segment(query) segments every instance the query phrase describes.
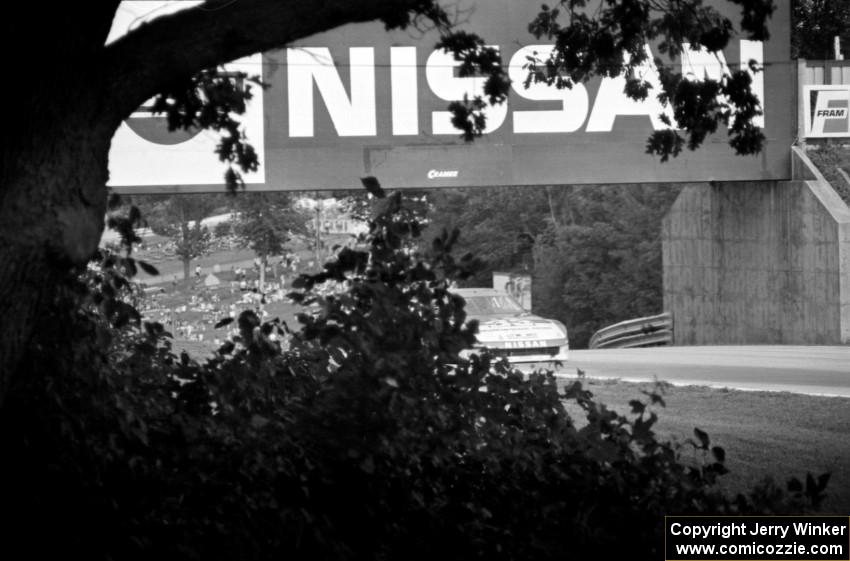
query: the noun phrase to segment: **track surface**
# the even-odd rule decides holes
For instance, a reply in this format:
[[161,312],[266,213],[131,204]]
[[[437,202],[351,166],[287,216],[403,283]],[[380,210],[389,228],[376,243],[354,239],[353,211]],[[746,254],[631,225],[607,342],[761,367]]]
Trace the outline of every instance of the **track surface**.
[[[558,377],[574,377],[578,368],[591,378],[613,378],[628,381],[652,381],[656,379],[678,385],[697,385],[745,390],[774,391],[785,391],[805,394],[850,397],[850,346],[702,346],[698,347],[662,347],[634,349],[588,350],[570,350],[570,359],[555,371]],[[552,365],[522,365],[523,370]]]

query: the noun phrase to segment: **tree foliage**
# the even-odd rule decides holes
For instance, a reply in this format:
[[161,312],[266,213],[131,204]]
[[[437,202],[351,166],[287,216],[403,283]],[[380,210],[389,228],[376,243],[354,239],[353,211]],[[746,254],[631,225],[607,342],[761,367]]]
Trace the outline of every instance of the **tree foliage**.
[[158,93],[151,107],[153,113],[166,115],[169,130],[211,130],[220,134],[220,140],[215,151],[221,161],[227,164],[224,180],[228,191],[232,192],[245,187],[241,172],[253,172],[259,169],[260,162],[254,148],[249,142],[237,116],[245,113],[247,104],[253,97],[253,87],[263,87],[259,76],[250,76],[244,72],[233,72],[220,68],[210,68],[168,85],[166,89]]
[[793,0],[792,57],[819,60],[829,60],[835,58],[834,38],[839,37],[843,53],[850,53],[850,4],[843,0]]
[[[240,335],[203,363],[174,354],[163,326],[133,317],[123,323],[104,311],[133,297],[123,276],[133,258],[107,254],[79,279],[59,288],[52,315],[44,317],[25,362],[34,375],[21,380],[0,415],[0,441],[6,457],[0,465],[4,481],[15,481],[4,493],[7,547],[25,545],[32,556],[62,553],[92,559],[267,559],[271,558],[322,559],[560,559],[586,556],[657,558],[661,553],[664,514],[798,514],[821,505],[828,476],[791,481],[786,490],[769,481],[739,496],[727,496],[715,485],[726,472],[724,451],[698,428],[691,441],[676,445],[660,439],[654,431],[658,406],[665,404],[661,387],[631,402],[630,414],[615,413],[596,401],[579,381],[560,387],[550,372],[526,377],[482,353],[466,360],[457,353],[473,343],[477,325],[467,322],[463,300],[449,291],[450,280],[468,277],[479,264],[472,255],[453,256],[457,232],[446,232],[433,241],[426,256],[407,251],[422,228],[396,194],[382,196],[363,250],[344,249],[319,274],[300,277],[299,301],[312,308],[284,350],[272,334],[289,331],[279,320],[263,323],[249,310],[236,319]],[[347,292],[323,297],[312,290],[329,279],[347,283]],[[565,405],[581,413],[575,419]]]
[[432,221],[428,229],[430,236],[439,235],[443,229],[463,228],[465,235],[457,242],[458,250],[473,253],[486,264],[467,282],[471,286],[491,286],[493,271],[529,272],[534,268],[533,248],[538,236],[545,231],[552,218],[552,204],[557,204],[563,188],[513,187],[494,187],[475,189],[442,189],[428,195],[433,210],[430,214]]
[[205,255],[211,248],[212,236],[208,228],[202,223],[203,219],[212,215],[214,211],[221,208],[223,201],[221,195],[198,194],[200,195],[179,195],[139,197],[138,204],[148,225],[154,233],[168,237],[173,244],[175,254],[184,265],[184,279],[188,279],[191,261]]
[[304,234],[307,230],[306,226],[307,216],[295,207],[293,198],[288,193],[274,192],[238,193],[232,201],[233,215],[233,231],[237,238],[254,251],[259,260],[259,290],[263,293],[265,285],[265,269],[270,257],[283,254],[287,244],[294,234]]
[[260,192],[256,193],[240,193],[231,201],[234,214],[233,232],[262,259],[283,253],[286,243],[290,241],[292,234],[305,234],[308,216],[294,208],[294,199],[290,194],[279,192]]
[[570,334],[571,346],[583,349],[596,330],[620,321],[662,313],[663,307],[661,221],[681,189],[677,186],[641,185],[608,185],[567,189],[562,204],[568,211],[561,222],[555,224],[539,237],[534,249],[534,307],[566,323]]
[[[652,133],[647,143],[647,152],[659,156],[662,162],[678,155],[684,147],[694,150],[719,129],[728,130],[730,146],[740,155],[759,153],[765,140],[763,132],[752,121],[763,113],[759,100],[752,91],[752,73],[763,71],[754,61],[718,79],[688,79],[670,63],[684,55],[685,43],[693,50],[722,51],[739,32],[750,40],[767,40],[770,35],[766,24],[776,8],[772,0],[729,0],[743,8],[739,27],[713,7],[697,1],[659,0],[629,0],[618,2],[589,3],[584,0],[559,0],[551,5],[544,4],[536,18],[528,26],[533,37],[555,44],[550,54],[533,57],[526,66],[529,72],[525,85],[540,82],[567,89],[594,76],[625,77],[624,94],[639,102],[651,94],[672,111],[675,123],[662,113],[661,120],[671,128]],[[439,43],[461,61],[460,75],[488,74],[483,96],[452,103],[453,124],[462,129],[465,138],[470,139],[482,133],[486,120],[484,114],[485,105],[504,101],[510,84],[493,49],[486,48],[482,38],[459,31]],[[660,56],[651,61],[658,69],[662,91],[654,92],[641,67],[650,60],[646,45],[657,43]]]
[[652,185],[597,185],[580,187],[568,186],[525,187],[521,189],[506,187],[438,191],[430,195],[433,220],[428,229],[429,235],[438,235],[442,228],[465,227],[466,234],[457,244],[459,250],[475,253],[485,265],[466,282],[471,286],[491,286],[494,271],[531,274],[533,281],[533,306],[536,313],[561,320],[568,328],[572,347],[583,348],[597,329],[620,321],[661,313],[663,304],[660,222],[679,192],[678,186]]

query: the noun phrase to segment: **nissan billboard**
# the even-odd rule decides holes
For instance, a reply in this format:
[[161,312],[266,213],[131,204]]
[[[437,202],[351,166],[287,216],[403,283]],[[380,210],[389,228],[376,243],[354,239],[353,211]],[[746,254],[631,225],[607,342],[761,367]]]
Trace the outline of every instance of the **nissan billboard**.
[[[401,31],[387,32],[380,23],[348,25],[304,40],[287,48],[236,61],[230,68],[260,75],[271,86],[254,99],[243,119],[248,137],[261,155],[261,170],[245,177],[249,190],[317,190],[357,188],[361,176],[374,175],[387,187],[409,187],[672,182],[789,179],[789,148],[794,136],[794,67],[789,59],[790,13],[788,3],[782,3],[769,23],[771,39],[764,43],[735,38],[723,54],[687,49],[676,63],[686,76],[716,78],[753,60],[765,68],[753,75],[754,90],[763,102],[764,115],[757,120],[767,138],[763,151],[755,156],[736,156],[724,132],[713,135],[697,151],[686,151],[664,163],[644,151],[649,134],[666,126],[659,116],[665,112],[652,93],[644,103],[631,100],[623,94],[624,78],[599,78],[566,90],[538,83],[524,88],[526,57],[551,50],[528,33],[528,24],[540,8],[539,0],[463,0],[457,8],[469,16],[463,27],[477,33],[499,51],[514,83],[507,103],[488,107],[485,135],[468,144],[451,124],[448,103],[482,92],[483,78],[457,76],[458,63],[448,54],[434,49],[437,34]],[[223,167],[213,153],[216,139],[212,133],[185,134],[167,133],[163,119],[140,110],[116,132],[110,157],[111,186],[122,192],[181,192],[222,190]],[[123,2],[112,28],[115,37],[152,12],[151,1]],[[738,5],[717,0],[710,2],[736,22],[740,17]],[[640,71],[659,92],[658,74],[651,57]]]

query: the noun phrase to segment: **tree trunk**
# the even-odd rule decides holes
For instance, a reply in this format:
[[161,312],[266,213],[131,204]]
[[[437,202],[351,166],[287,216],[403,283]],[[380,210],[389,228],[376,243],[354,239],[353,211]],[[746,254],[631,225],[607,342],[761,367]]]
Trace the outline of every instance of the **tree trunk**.
[[178,199],[180,219],[180,240],[178,246],[180,250],[184,271],[184,282],[188,284],[190,277],[191,246],[190,233],[188,222],[185,211],[185,205],[181,199]]
[[551,219],[554,227],[558,228],[559,226],[553,202],[552,191],[552,186],[546,186],[546,190],[549,210]]
[[0,244],[0,315],[4,320],[0,326],[0,407],[11,385],[14,368],[28,346],[34,324],[49,293],[44,288],[54,283],[55,272],[49,264],[44,251],[33,244],[11,243],[5,237]]
[[0,39],[6,52],[18,53],[8,59],[6,75],[15,77],[14,104],[4,115],[4,125],[0,131],[0,348],[0,407],[16,372],[31,339],[36,320],[48,306],[56,282],[87,262],[95,251],[103,231],[107,194],[109,144],[120,122],[150,96],[204,69],[257,52],[281,47],[303,38],[347,24],[381,18],[396,28],[412,22],[400,15],[429,14],[430,3],[408,0],[397,3],[350,1],[253,0],[248,2],[215,2],[212,10],[206,3],[142,25],[127,35],[105,46],[119,0],[91,3],[85,10],[74,3],[58,3],[48,10],[36,3],[20,4],[14,24],[4,26]]
[[[107,161],[111,130],[108,126],[100,130],[93,128],[82,111],[63,106],[31,123],[32,129],[20,131],[22,139],[14,148],[3,146],[0,168],[0,319],[0,408],[15,377],[28,374],[16,371],[23,355],[29,349],[34,327],[51,304],[53,291],[68,275],[88,261],[96,250],[103,231],[106,208]],[[65,111],[65,123],[56,117]]]
[[265,291],[265,272],[268,259],[267,255],[263,255],[260,259],[259,284],[258,290],[262,295]]
[[320,267],[322,262],[321,253],[322,248],[321,233],[321,226],[322,202],[317,193],[316,204],[315,235],[315,256],[316,266]]

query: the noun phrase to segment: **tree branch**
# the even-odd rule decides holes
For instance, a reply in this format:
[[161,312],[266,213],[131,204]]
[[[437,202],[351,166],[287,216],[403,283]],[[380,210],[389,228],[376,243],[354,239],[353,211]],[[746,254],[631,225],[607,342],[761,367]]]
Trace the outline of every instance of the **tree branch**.
[[173,81],[187,78],[202,70],[255,53],[283,47],[300,39],[350,23],[381,20],[390,28],[403,28],[411,24],[416,17],[427,17],[443,28],[449,26],[443,10],[432,0],[253,0],[208,0],[204,4],[161,17],[143,25],[106,47],[105,74],[112,81],[105,108],[116,123],[125,118],[143,102]]

